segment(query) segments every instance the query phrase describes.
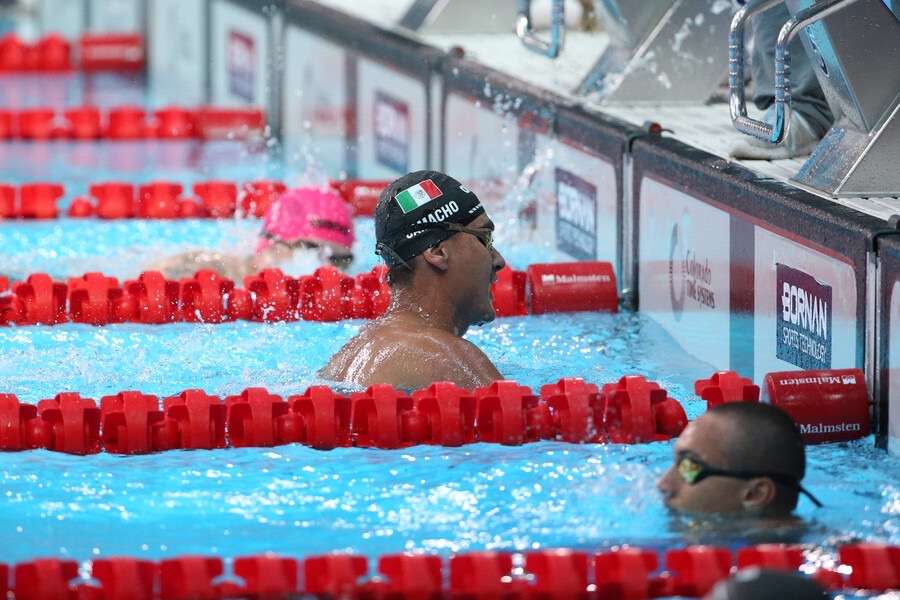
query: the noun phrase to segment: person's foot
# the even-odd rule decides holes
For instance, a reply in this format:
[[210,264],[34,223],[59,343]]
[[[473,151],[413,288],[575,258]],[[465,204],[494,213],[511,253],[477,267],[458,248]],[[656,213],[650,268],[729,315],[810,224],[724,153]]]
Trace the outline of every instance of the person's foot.
[[[729,153],[731,157],[742,159],[773,160],[791,158],[810,154],[817,146],[821,138],[813,129],[807,120],[800,112],[792,111],[789,133],[780,144],[775,144],[747,135],[743,135],[731,143]],[[763,117],[764,122],[770,123],[774,122],[774,106],[769,108]]]

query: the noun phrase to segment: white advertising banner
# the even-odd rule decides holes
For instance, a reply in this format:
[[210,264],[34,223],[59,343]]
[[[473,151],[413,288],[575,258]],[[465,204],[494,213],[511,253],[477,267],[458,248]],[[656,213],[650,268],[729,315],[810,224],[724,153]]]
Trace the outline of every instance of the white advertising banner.
[[890,337],[889,343],[888,386],[889,403],[888,410],[889,419],[888,430],[888,448],[890,453],[894,455],[900,455],[900,335],[896,334],[900,331],[900,282],[895,282],[891,291],[890,302],[890,311],[888,316],[889,332],[894,333]]
[[640,309],[658,321],[688,353],[718,369],[727,369],[730,355],[730,267],[729,260],[731,216],[726,212],[657,180],[645,177],[641,183],[639,202],[639,271],[638,282]]
[[40,31],[45,36],[54,33],[61,35],[67,39],[74,40],[87,28],[85,4],[71,0],[43,0],[38,4]]
[[754,341],[754,381],[761,381],[768,372],[798,369],[856,368],[858,342],[856,322],[857,288],[852,265],[807,247],[761,227],[756,226],[755,231]]
[[350,108],[348,94],[348,53],[343,47],[323,39],[295,26],[288,26],[285,36],[285,67],[284,72],[282,130],[288,164],[304,163],[312,158],[333,178],[347,167],[345,163]]
[[357,120],[358,127],[359,161],[358,168],[360,178],[392,179],[411,171],[427,168],[428,107],[426,90],[429,84],[418,80],[383,64],[360,58],[357,71],[358,93]]
[[149,0],[148,22],[148,86],[154,98],[161,104],[176,104],[186,106],[195,106],[206,102],[207,65],[205,25],[207,21],[206,2],[187,3],[182,0]]
[[[445,164],[448,172],[458,178],[468,180],[474,187],[475,182],[493,182],[494,187],[503,187],[485,194],[489,200],[502,196],[518,177],[518,142],[519,130],[517,117],[495,109],[492,105],[450,92],[446,99],[445,118]],[[480,190],[474,190],[481,195]]]
[[103,33],[127,33],[142,32],[144,28],[144,18],[145,0],[89,0],[89,12],[90,18],[89,29],[94,32]]
[[221,0],[211,3],[211,41],[210,72],[212,93],[211,102],[218,105],[235,106],[251,105],[266,108],[270,105],[267,93],[267,65],[271,64],[268,20],[262,15],[225,1]]
[[[617,191],[615,167],[607,160],[560,142],[555,142],[553,168],[545,169],[544,177],[551,177],[555,209],[551,226],[553,230],[552,238],[543,235],[543,239],[555,239],[555,247],[573,260],[598,260],[617,264]],[[542,150],[539,143],[537,154],[541,156]]]

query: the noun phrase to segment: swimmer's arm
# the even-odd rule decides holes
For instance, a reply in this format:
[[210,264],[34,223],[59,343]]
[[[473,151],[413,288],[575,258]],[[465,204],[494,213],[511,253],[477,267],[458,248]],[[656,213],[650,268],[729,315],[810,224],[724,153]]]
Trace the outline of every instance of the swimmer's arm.
[[150,266],[147,270],[160,271],[166,279],[176,280],[191,277],[199,270],[213,270],[221,276],[240,283],[249,273],[250,269],[245,261],[237,257],[204,250],[187,252],[159,261]]

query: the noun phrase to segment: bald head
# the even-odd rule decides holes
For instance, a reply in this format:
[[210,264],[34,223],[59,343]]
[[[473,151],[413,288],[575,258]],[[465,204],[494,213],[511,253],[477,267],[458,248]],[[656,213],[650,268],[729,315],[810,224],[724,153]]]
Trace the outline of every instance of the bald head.
[[727,467],[734,470],[765,471],[788,474],[801,481],[805,474],[805,446],[798,427],[791,417],[783,410],[770,404],[750,402],[728,402],[709,409],[706,414],[725,420],[728,426],[729,434],[722,442],[722,447],[729,462]]
[[769,598],[789,598],[793,600],[824,600],[830,597],[825,588],[820,584],[799,573],[753,568],[747,568],[716,584],[703,600],[761,600]]

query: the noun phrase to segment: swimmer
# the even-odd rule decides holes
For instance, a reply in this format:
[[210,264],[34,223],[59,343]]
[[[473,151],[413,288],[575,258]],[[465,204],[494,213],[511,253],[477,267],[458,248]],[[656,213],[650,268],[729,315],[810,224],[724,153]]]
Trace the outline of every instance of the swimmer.
[[[214,270],[221,276],[238,282],[267,268],[280,268],[288,274],[296,276],[308,273],[320,266],[330,264],[342,269],[348,267],[353,259],[351,248],[355,238],[350,208],[336,192],[326,187],[300,187],[289,190],[280,196],[266,211],[254,256],[243,258],[206,250],[188,252],[165,260],[148,269],[159,271],[168,279],[178,280],[192,276],[200,269]],[[292,264],[299,266],[300,273],[289,272]]]
[[739,571],[733,575],[716,583],[703,600],[779,600],[787,598],[794,600],[825,600],[831,597],[825,587],[801,573],[751,567]]
[[449,381],[470,390],[504,378],[484,352],[463,337],[470,326],[492,321],[496,317],[490,288],[506,261],[492,245],[493,223],[476,195],[450,176],[436,171],[417,171],[393,181],[381,194],[375,210],[376,250],[388,266],[387,280],[392,292],[391,304],[384,315],[366,326],[333,356],[320,373],[323,378],[366,386],[378,383],[386,383],[405,390],[426,388],[436,381]]
[[680,513],[735,514],[758,517],[790,518],[797,504],[800,492],[806,495],[817,505],[821,505],[800,483],[805,474],[805,447],[798,427],[791,417],[781,409],[770,404],[750,402],[729,402],[712,408],[689,424],[674,444],[674,463],[656,483],[667,507]]

